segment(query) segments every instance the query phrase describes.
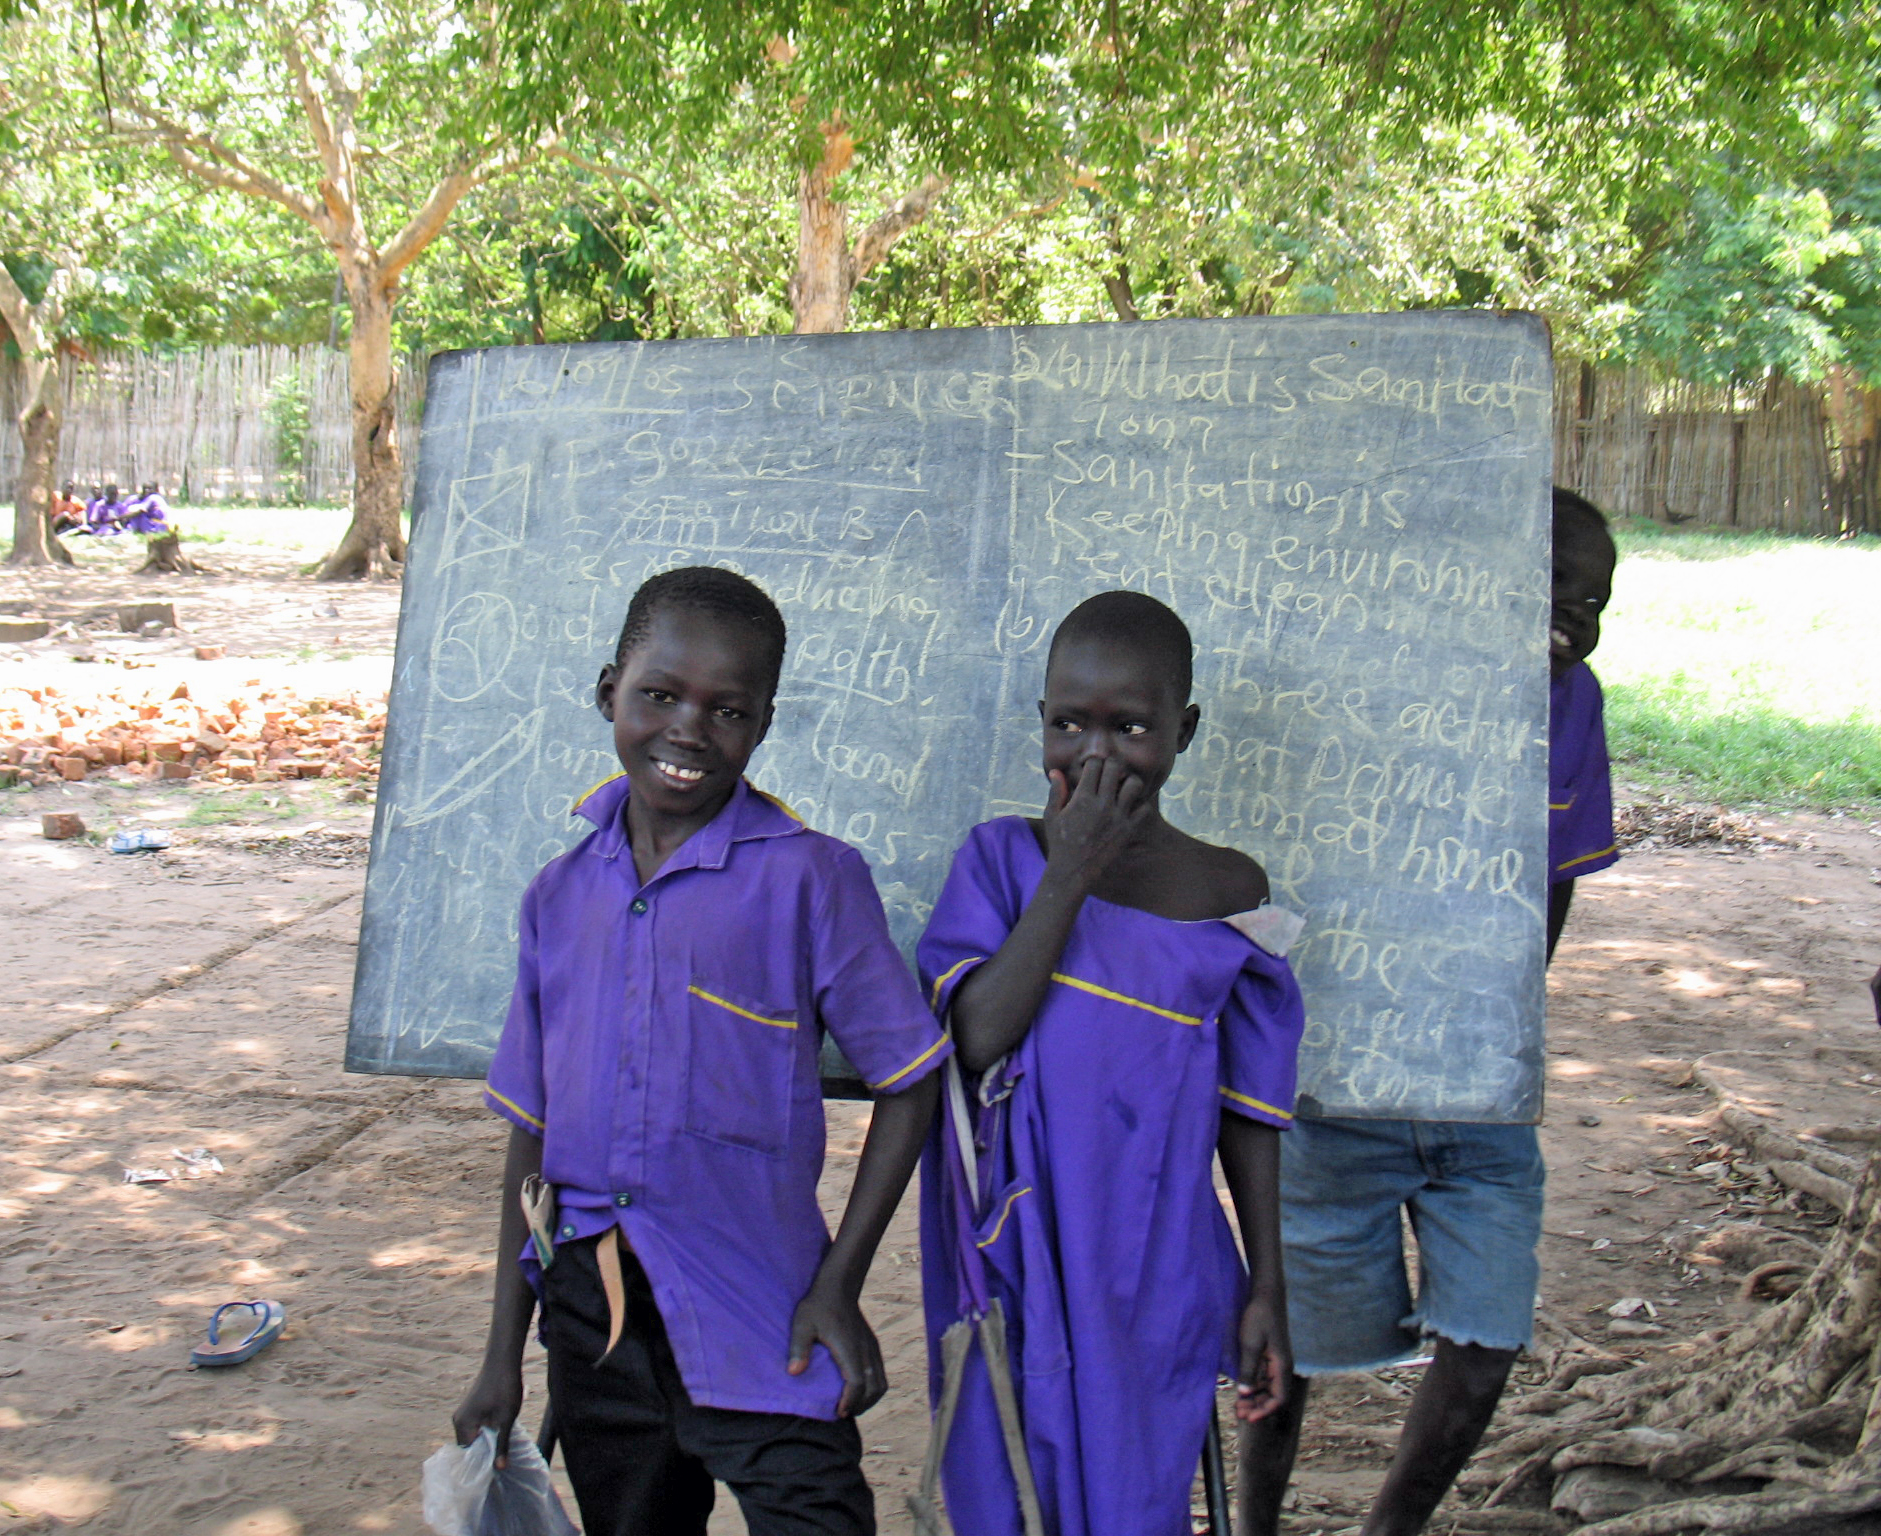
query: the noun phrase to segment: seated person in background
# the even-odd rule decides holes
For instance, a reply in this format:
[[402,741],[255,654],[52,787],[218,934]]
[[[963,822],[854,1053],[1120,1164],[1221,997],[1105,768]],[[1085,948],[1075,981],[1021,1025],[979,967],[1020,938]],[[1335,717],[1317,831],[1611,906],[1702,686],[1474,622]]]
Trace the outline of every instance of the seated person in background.
[[126,530],[145,536],[159,535],[171,531],[167,518],[169,508],[156,483],[146,483],[137,497],[126,502],[121,524]]
[[[1434,1337],[1431,1363],[1411,1403],[1391,1467],[1362,1528],[1363,1536],[1411,1536],[1421,1531],[1482,1439],[1516,1357],[1531,1337],[1545,1171],[1535,1126],[1379,1119],[1300,1118],[1282,1148],[1283,1231],[1291,1330],[1300,1370],[1280,1412],[1244,1428],[1240,1477],[1243,1526],[1250,1536],[1273,1536],[1295,1456],[1310,1376],[1373,1369],[1405,1359]],[[1578,877],[1616,862],[1600,688],[1585,661],[1596,646],[1618,556],[1603,515],[1580,495],[1555,489],[1553,599],[1549,636],[1551,669],[1548,954],[1551,959]],[[1401,1214],[1407,1212],[1418,1241],[1420,1271],[1415,1302],[1404,1266]]]
[[84,509],[85,528],[77,531],[86,532],[96,537],[109,537],[121,531],[121,520],[124,510],[116,483],[108,483],[101,494],[96,494]]
[[73,481],[67,480],[53,499],[49,514],[51,531],[55,535],[74,530],[82,530],[85,525],[85,505],[74,496]]

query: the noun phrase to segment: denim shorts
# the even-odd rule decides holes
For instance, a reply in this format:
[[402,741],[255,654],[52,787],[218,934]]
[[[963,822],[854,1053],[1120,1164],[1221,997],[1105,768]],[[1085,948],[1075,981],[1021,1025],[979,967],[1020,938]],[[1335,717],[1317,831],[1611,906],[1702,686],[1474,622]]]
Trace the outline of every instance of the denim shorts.
[[[1303,1117],[1281,1139],[1284,1249],[1292,1342],[1300,1375],[1371,1369],[1410,1357],[1428,1336],[1498,1349],[1521,1349],[1530,1341],[1537,1284],[1545,1170],[1534,1126]],[[1418,1272],[1415,1299],[1406,1262],[1401,1211],[1407,1215],[1417,1242]]]

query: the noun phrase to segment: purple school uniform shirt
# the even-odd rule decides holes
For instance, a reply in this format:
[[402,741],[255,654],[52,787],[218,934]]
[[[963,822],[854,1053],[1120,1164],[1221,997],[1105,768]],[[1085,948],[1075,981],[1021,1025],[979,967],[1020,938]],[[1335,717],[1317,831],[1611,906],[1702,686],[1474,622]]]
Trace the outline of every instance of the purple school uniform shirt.
[[1599,682],[1584,661],[1551,681],[1550,713],[1549,884],[1572,880],[1615,864],[1619,856],[1614,833],[1609,763],[1604,730],[1603,699]]
[[[942,1332],[971,1305],[969,1271],[983,1264],[1006,1313],[1027,1449],[1053,1536],[1188,1536],[1189,1494],[1219,1374],[1237,1370],[1235,1331],[1246,1290],[1245,1270],[1211,1175],[1223,1113],[1283,1127],[1292,1117],[1303,1002],[1289,966],[1226,921],[1182,922],[1087,897],[1027,1035],[972,1093],[981,1182],[962,1221],[958,1169],[943,1155],[943,1136],[932,1137],[923,1162],[923,1282],[933,1388]],[[977,826],[959,851],[916,953],[925,986],[943,1015],[960,983],[1003,945],[1035,891],[1046,861],[1026,820],[1011,816]],[[958,1530],[976,1536],[1019,1536],[1021,1520],[983,1359],[972,1355],[943,1466],[948,1509]]]
[[806,828],[789,810],[741,782],[721,813],[677,850],[650,882],[640,883],[623,824],[629,784],[624,775],[600,785],[576,809],[598,829],[540,871],[521,903],[517,986],[487,1081],[486,1100],[499,1114],[543,1139],[543,1176],[559,1192],[558,1241],[580,1240],[617,1224],[647,1272],[685,1386],[697,1405],[834,1419],[844,1383],[821,1346],[801,1377],[786,1373],[790,1321],[831,1241],[815,1195],[824,1155],[824,1118],[816,1057],[823,1028],[877,1091],[900,1092],[937,1067],[950,1049],[892,940],[866,863],[848,844]]

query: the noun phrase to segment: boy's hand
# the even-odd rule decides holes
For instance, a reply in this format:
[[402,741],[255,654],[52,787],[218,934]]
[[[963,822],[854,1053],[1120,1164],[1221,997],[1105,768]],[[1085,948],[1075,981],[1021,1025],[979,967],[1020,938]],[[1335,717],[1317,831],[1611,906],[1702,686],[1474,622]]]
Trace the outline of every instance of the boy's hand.
[[1235,1417],[1244,1423],[1252,1424],[1283,1407],[1292,1370],[1292,1358],[1283,1302],[1257,1296],[1244,1308],[1238,1332],[1240,1361],[1236,1392]]
[[819,1341],[828,1349],[844,1379],[845,1388],[838,1406],[838,1418],[859,1416],[879,1401],[886,1391],[887,1379],[879,1344],[856,1299],[834,1286],[818,1282],[796,1307],[791,1326],[789,1373],[798,1376],[808,1369],[812,1347]]
[[486,1426],[496,1430],[496,1449],[495,1466],[499,1469],[506,1467],[510,1434],[521,1409],[523,1394],[521,1370],[506,1371],[486,1365],[453,1414],[452,1423],[458,1445],[469,1445]]
[[1115,859],[1122,853],[1150,812],[1142,780],[1116,759],[1106,758],[1086,762],[1075,789],[1069,788],[1066,774],[1057,768],[1049,771],[1051,794],[1042,818],[1049,861],[1086,887],[1093,886]]

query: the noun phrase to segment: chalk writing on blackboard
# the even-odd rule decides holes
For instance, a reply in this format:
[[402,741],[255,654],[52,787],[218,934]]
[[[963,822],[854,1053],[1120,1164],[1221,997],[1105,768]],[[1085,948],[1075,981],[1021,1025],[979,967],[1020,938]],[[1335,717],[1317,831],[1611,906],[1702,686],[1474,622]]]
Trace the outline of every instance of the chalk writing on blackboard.
[[358,1070],[476,1075],[494,1044],[510,987],[516,902],[533,871],[586,828],[566,815],[573,799],[616,768],[590,695],[634,586],[680,563],[722,563],[755,576],[782,605],[793,636],[775,727],[752,772],[811,823],[863,849],[902,943],[911,944],[965,829],[991,815],[1036,811],[1042,797],[1035,702],[1052,625],[1081,598],[1108,587],[1143,589],[1175,606],[1195,632],[1202,729],[1165,795],[1173,820],[1263,861],[1279,901],[1309,915],[1296,959],[1309,1002],[1302,1102],[1325,1112],[1523,1120],[1539,1111],[1551,377],[1545,329],[1530,317],[1457,312],[502,349],[434,361],[348,1060]]

